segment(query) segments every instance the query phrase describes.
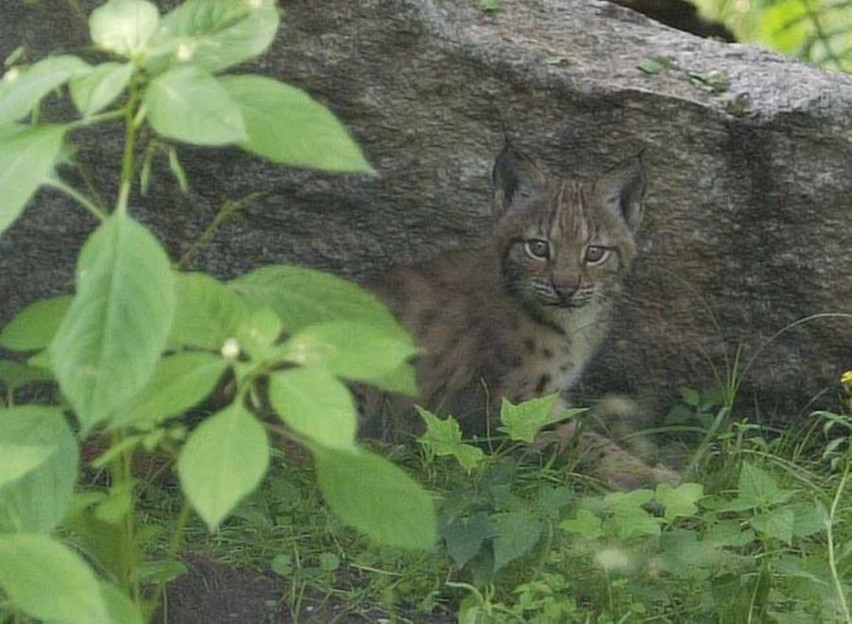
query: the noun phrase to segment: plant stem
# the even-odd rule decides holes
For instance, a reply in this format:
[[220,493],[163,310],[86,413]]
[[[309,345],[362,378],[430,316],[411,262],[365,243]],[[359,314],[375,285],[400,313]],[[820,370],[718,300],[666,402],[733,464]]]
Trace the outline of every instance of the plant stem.
[[[139,597],[139,589],[138,582],[134,580],[133,573],[137,563],[135,531],[135,497],[132,486],[132,455],[130,451],[124,450],[116,456],[110,465],[110,485],[112,489],[121,488],[122,486],[131,488],[131,505],[122,520],[118,557],[118,577],[119,585],[134,603],[138,603]],[[115,431],[111,440],[113,447],[121,444],[123,437],[121,432]]]
[[238,200],[225,202],[212,221],[201,235],[183,255],[178,262],[176,266],[177,270],[184,270],[187,266],[203,248],[209,244],[213,236],[218,229],[224,222],[237,214],[247,206],[255,201],[260,197],[260,193],[251,193]]
[[56,178],[51,178],[44,183],[48,186],[54,188],[66,194],[79,203],[83,207],[87,209],[94,217],[100,221],[104,221],[108,216],[107,212],[87,197],[60,179]]
[[130,98],[124,111],[125,123],[125,135],[119,192],[116,205],[116,212],[125,213],[131,188],[134,169],[134,156],[137,131],[136,126],[136,119],[140,97],[139,91],[136,85],[131,81],[130,88]]

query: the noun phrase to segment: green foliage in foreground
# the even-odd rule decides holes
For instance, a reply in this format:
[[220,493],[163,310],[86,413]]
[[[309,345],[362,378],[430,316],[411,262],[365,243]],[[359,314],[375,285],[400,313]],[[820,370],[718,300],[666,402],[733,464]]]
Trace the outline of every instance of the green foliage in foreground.
[[[429,429],[419,438],[420,450],[407,446],[390,449],[440,495],[440,546],[429,552],[405,552],[371,543],[317,509],[309,470],[276,462],[276,476],[239,507],[218,536],[196,544],[205,555],[282,577],[282,595],[296,612],[303,605],[334,604],[334,612],[347,611],[395,621],[427,621],[427,616],[449,613],[469,624],[624,622],[850,622],[849,597],[852,586],[852,450],[852,420],[848,411],[815,413],[801,429],[767,438],[749,423],[728,422],[713,440],[708,461],[702,464],[699,485],[694,476],[678,487],[666,485],[627,493],[603,491],[549,454],[524,454],[523,432],[507,424],[504,439],[492,438],[494,449],[487,453],[459,438],[457,423],[422,413]],[[688,390],[684,407],[704,407],[699,394]],[[530,417],[544,423],[550,413],[530,407]]]
[[[89,27],[99,64],[66,54],[9,69],[0,83],[0,233],[18,219],[38,189],[47,186],[68,194],[99,221],[78,256],[74,295],[37,302],[22,311],[0,333],[0,346],[14,355],[0,362],[0,380],[6,392],[0,403],[0,589],[5,597],[0,612],[60,623],[134,623],[150,619],[167,581],[184,571],[178,553],[191,508],[213,533],[265,477],[269,464],[271,432],[305,448],[313,457],[317,483],[330,510],[380,543],[403,548],[429,548],[437,541],[433,498],[401,469],[356,444],[357,413],[345,381],[357,381],[408,394],[415,392],[410,337],[374,298],[348,282],[315,271],[287,266],[262,267],[227,285],[208,275],[179,272],[156,237],[131,215],[130,197],[137,180],[144,191],[150,181],[154,153],[165,150],[178,185],[187,186],[175,143],[209,146],[235,145],[279,164],[371,174],[361,151],[330,112],[299,89],[265,77],[221,73],[265,51],[278,30],[279,12],[272,0],[188,0],[164,16],[147,0],[109,0],[90,14]],[[63,169],[74,164],[70,138],[94,125],[121,124],[125,141],[115,205],[109,208],[63,181]],[[164,553],[150,559],[145,547],[164,527],[138,524],[140,485],[132,470],[136,456],[154,451],[173,459],[183,498]],[[191,431],[175,418],[195,408],[218,388],[216,411]],[[67,93],[77,112],[72,119],[46,119],[44,100]],[[91,459],[85,468],[106,474],[95,487],[78,487],[80,447]],[[55,397],[38,396],[52,381],[59,387]]]

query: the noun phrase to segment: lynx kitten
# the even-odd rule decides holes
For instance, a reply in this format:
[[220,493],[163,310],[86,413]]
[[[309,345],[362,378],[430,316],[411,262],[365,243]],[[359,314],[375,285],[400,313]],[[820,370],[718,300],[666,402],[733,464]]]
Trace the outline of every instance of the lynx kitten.
[[[642,217],[642,201],[646,186],[645,173],[639,156],[626,160],[591,183],[550,177],[537,165],[507,145],[497,159],[492,172],[495,228],[484,247],[444,253],[424,264],[391,270],[370,286],[414,337],[422,351],[415,361],[420,394],[416,402],[438,413],[454,415],[468,432],[483,432],[487,419],[499,413],[500,400],[520,401],[570,389],[602,342],[613,313],[614,302],[637,251],[634,236]],[[614,486],[627,487],[648,481],[673,480],[672,472],[651,468],[602,436],[591,433],[578,434],[573,424],[561,427],[562,439],[574,438],[591,471]],[[387,412],[388,402],[365,404],[366,413]]]

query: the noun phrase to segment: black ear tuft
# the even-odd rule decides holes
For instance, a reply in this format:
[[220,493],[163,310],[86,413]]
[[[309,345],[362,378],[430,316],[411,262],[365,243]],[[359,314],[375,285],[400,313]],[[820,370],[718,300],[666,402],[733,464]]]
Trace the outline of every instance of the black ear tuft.
[[492,171],[492,183],[494,194],[495,204],[494,208],[497,215],[502,215],[509,209],[511,205],[521,197],[527,197],[544,184],[544,175],[534,162],[523,155],[507,142],[495,161]]
[[595,184],[595,190],[599,202],[617,211],[624,219],[631,231],[635,232],[641,223],[643,210],[642,205],[647,186],[647,179],[645,169],[642,160],[643,151],[638,154],[621,162],[601,176]]

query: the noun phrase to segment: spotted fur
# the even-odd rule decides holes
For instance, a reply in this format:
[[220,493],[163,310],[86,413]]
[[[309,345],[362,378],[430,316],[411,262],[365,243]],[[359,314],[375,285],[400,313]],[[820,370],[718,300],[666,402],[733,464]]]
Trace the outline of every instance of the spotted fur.
[[[639,156],[624,161],[592,182],[548,176],[538,165],[507,146],[492,168],[494,231],[482,247],[443,253],[427,263],[389,270],[370,286],[415,338],[422,352],[415,361],[420,392],[417,403],[435,411],[457,417],[468,432],[481,432],[490,418],[497,414],[503,397],[515,402],[572,388],[605,336],[616,298],[636,253],[635,234],[641,221],[646,178]],[[587,445],[599,454],[602,442],[596,438]],[[382,411],[374,402],[372,410]]]

